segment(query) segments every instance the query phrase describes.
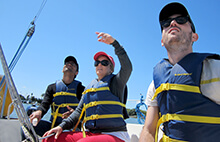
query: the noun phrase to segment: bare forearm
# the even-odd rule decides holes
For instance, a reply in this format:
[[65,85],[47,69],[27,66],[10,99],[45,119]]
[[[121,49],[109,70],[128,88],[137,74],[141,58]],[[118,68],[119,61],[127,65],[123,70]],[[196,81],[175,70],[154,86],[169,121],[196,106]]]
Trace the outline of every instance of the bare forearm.
[[140,142],[154,142],[155,141],[154,134],[152,134],[147,130],[144,128],[143,129],[140,136],[139,141]]
[[159,114],[158,116],[159,111],[157,106],[148,106],[148,108],[147,112],[144,126],[140,136],[139,142],[154,142],[155,140],[155,136],[157,123],[159,118]]

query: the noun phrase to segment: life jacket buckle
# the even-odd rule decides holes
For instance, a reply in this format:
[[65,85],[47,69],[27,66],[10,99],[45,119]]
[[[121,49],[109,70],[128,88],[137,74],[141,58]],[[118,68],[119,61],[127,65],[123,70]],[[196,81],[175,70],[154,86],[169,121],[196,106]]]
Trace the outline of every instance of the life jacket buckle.
[[61,104],[61,107],[66,107],[68,105],[66,104]]
[[93,120],[98,119],[98,115],[96,114],[97,115],[92,115],[90,116],[90,120]]
[[164,84],[161,86],[161,88],[163,91],[165,90],[168,91],[170,88],[170,84],[168,83]]
[[166,122],[167,120],[167,119],[166,115],[163,115],[162,118],[162,122]]
[[89,105],[90,107],[98,105],[97,104],[97,102],[95,100],[93,103],[92,101]]

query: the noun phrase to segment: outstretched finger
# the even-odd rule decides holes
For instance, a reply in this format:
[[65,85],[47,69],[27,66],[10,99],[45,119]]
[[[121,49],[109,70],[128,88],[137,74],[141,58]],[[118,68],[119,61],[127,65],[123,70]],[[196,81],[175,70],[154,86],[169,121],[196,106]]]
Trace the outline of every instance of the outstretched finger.
[[106,33],[100,32],[96,32],[98,40],[99,38],[103,38],[101,37]]
[[59,129],[56,133],[55,138],[56,140],[60,134],[61,134],[62,130],[63,129]]
[[47,140],[49,140],[47,139],[55,133],[53,130],[54,129],[48,131],[42,136],[47,138],[45,139]]
[[49,132],[50,131],[48,131],[44,133],[43,137],[47,136]]
[[73,109],[71,107],[67,106],[67,109],[69,110]]

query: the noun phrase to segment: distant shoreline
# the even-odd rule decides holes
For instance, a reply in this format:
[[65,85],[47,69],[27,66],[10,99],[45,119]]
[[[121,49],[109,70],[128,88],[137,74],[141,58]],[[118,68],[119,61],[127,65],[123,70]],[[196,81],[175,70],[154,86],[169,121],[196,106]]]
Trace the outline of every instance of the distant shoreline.
[[132,118],[137,118],[137,115],[131,115],[133,116],[128,116]]

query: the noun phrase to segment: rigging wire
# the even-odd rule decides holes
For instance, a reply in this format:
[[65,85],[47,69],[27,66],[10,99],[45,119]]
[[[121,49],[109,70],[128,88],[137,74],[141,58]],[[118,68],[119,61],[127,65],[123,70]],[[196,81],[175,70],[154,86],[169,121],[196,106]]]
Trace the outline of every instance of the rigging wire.
[[[21,43],[12,60],[9,65],[9,69],[11,73],[12,71],[20,58],[26,47],[32,37],[33,34],[35,30],[35,23],[40,15],[47,1],[48,0],[43,0],[43,2],[42,2],[40,7],[37,13],[34,18],[29,25],[28,28],[27,32],[24,37]],[[23,45],[24,43],[24,47]]]
[[[48,0],[43,0],[43,2],[42,2],[40,7],[35,17],[34,16],[34,20],[31,22],[35,21],[37,21],[37,20],[43,9],[47,1]],[[31,23],[31,24],[32,24],[33,23]]]
[[[35,30],[35,22],[36,22],[44,7],[47,1],[48,0],[43,0],[43,3],[42,1],[41,6],[34,18],[30,23],[28,27],[28,29],[23,39],[11,61],[8,67],[10,72],[12,72],[14,68],[21,56],[27,46],[27,45],[32,37]],[[5,75],[4,75],[1,80],[0,82],[0,86],[5,85],[6,85],[6,87],[8,86],[7,85],[5,82]],[[2,109],[3,111],[4,110],[6,97],[4,95],[2,103]],[[0,116],[2,119],[3,113],[1,113],[1,116]],[[0,89],[1,92],[2,88],[2,86]],[[7,90],[6,88],[6,92],[7,92]],[[0,111],[2,112],[4,112],[2,111]]]

